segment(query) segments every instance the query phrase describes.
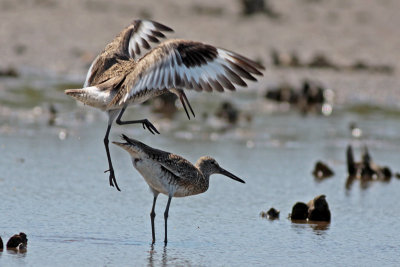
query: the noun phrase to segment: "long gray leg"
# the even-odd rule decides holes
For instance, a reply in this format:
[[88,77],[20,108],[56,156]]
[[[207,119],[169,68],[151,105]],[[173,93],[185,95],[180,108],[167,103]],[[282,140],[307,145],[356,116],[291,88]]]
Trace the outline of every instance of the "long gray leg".
[[156,202],[158,195],[158,193],[154,193],[153,203],[152,208],[150,215],[151,219],[152,235],[152,244],[156,243],[155,242],[155,233],[154,220],[156,215],[155,212],[155,208]]
[[134,124],[138,123],[142,123],[143,128],[146,129],[146,128],[153,134],[157,133],[160,134],[159,132],[152,123],[151,123],[146,119],[141,120],[125,121],[121,121],[122,116],[126,109],[126,107],[123,107],[116,120],[116,123],[119,125]]
[[109,169],[105,171],[105,172],[109,171],[110,173],[109,180],[110,186],[115,186],[118,191],[121,191],[116,181],[116,180],[113,167],[109,150],[109,134],[111,129],[112,123],[115,117],[115,112],[111,111],[109,113],[109,120],[108,125],[104,139],[104,143],[107,155],[108,162],[109,166]]
[[169,208],[171,202],[172,196],[169,196],[166,208],[164,213],[165,227],[165,237],[164,242],[166,246],[167,243],[167,223]]

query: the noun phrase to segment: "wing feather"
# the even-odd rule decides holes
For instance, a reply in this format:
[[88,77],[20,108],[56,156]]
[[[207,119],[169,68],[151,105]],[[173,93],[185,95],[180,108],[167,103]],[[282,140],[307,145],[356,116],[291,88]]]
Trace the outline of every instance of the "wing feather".
[[152,90],[162,90],[176,88],[180,88],[193,89],[197,91],[218,91],[223,92],[224,88],[230,90],[235,90],[235,84],[241,86],[247,86],[245,80],[257,81],[255,75],[262,76],[263,67],[257,63],[236,53],[220,48],[198,42],[181,40],[169,40],[161,44],[149,52],[138,61],[134,71],[127,76],[127,82],[123,96],[119,95],[110,103],[110,106],[118,105],[122,105],[130,99],[135,98],[135,95],[145,89]]
[[98,76],[107,71],[107,68],[112,67],[102,63],[108,60],[106,59],[117,58],[123,59],[125,60],[130,58],[137,61],[139,57],[146,49],[151,49],[151,43],[159,43],[159,39],[167,37],[161,32],[170,32],[174,31],[170,28],[157,22],[149,20],[134,20],[131,24],[123,29],[105,48],[93,61],[89,69],[85,80],[84,87],[86,87],[104,81],[100,81]]

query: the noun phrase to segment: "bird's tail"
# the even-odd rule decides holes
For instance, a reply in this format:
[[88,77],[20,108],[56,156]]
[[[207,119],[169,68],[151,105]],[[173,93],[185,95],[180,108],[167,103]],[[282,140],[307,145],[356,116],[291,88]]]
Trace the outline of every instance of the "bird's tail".
[[109,92],[100,90],[99,88],[95,86],[90,86],[92,87],[87,87],[79,89],[67,89],[65,90],[65,94],[70,96],[83,103],[97,108],[104,109],[107,105],[108,104],[110,95]]

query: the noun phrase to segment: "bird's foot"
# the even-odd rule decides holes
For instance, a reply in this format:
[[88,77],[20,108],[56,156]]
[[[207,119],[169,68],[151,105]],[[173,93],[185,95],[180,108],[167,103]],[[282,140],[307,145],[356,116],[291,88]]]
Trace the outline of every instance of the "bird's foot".
[[156,134],[160,134],[159,132],[155,127],[149,120],[145,119],[141,121],[142,123],[143,129],[147,129],[146,128],[153,134],[158,133]]
[[114,187],[115,186],[118,191],[121,191],[116,181],[116,180],[113,168],[111,168],[105,171],[104,172],[104,173],[109,172],[110,172],[109,179],[110,186]]

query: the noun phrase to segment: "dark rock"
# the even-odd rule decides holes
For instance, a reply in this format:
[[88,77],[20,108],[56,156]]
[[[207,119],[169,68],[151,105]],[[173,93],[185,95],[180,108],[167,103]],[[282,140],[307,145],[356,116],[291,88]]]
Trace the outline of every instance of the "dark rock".
[[14,235],[8,240],[7,244],[7,248],[15,249],[20,247],[20,244],[22,244],[22,247],[26,247],[27,246],[27,242],[28,240],[26,234],[22,232],[21,232],[18,234]]
[[263,13],[270,17],[275,19],[280,17],[280,14],[274,10],[270,4],[264,0],[241,0],[242,6],[242,13],[247,16],[252,15],[258,13]]
[[306,220],[308,216],[308,205],[302,202],[298,202],[293,206],[292,211],[292,212],[290,215],[290,219],[293,220]]
[[265,12],[264,11],[265,7],[265,3],[264,0],[242,0],[241,3],[242,3],[243,13],[245,15],[251,15],[255,13]]
[[262,211],[260,214],[261,217],[270,219],[271,220],[278,219],[279,217],[279,215],[280,211],[275,209],[276,208],[271,208],[266,212]]
[[319,160],[316,164],[314,169],[312,173],[316,178],[320,178],[321,179],[330,177],[334,175],[334,172],[324,163],[320,161]]
[[48,108],[49,110],[49,114],[48,125],[50,126],[54,126],[55,124],[55,123],[57,116],[58,111],[53,103],[51,103]]
[[279,218],[280,211],[275,209],[276,208],[270,208],[270,209],[267,213],[269,219],[275,219]]
[[235,124],[238,121],[239,113],[238,109],[231,103],[229,102],[223,102],[219,108],[217,110],[215,114],[218,118],[222,119],[231,124]]
[[326,196],[324,195],[319,195],[312,200],[307,204],[308,208],[308,220],[313,221],[323,221],[330,222],[331,218],[331,215],[328,204],[326,200]]
[[297,104],[299,96],[299,94],[289,85],[284,83],[275,88],[271,88],[267,90],[267,92],[265,96],[266,98],[277,102],[286,102],[292,104]]
[[0,69],[0,77],[10,77],[15,78],[19,77],[19,73],[18,72],[15,68],[11,67],[9,67],[5,69]]
[[176,103],[177,96],[174,94],[170,92],[163,94],[154,98],[154,99],[148,101],[151,103],[152,108],[152,112],[159,113],[163,114],[165,117],[170,118],[174,115],[177,110]]
[[4,248],[2,238],[0,236],[0,250],[3,250],[3,246]]
[[197,4],[192,7],[193,12],[197,14],[204,15],[216,16],[220,16],[224,13],[224,9],[222,7],[206,6],[205,6]]
[[323,112],[322,106],[330,101],[325,97],[326,89],[317,82],[308,80],[304,80],[301,86],[297,88],[286,83],[281,84],[276,87],[269,88],[265,96],[268,99],[278,102],[285,102],[290,104],[296,107],[304,114],[311,113],[315,113],[328,115],[332,112]]
[[291,67],[295,68],[303,66],[296,52],[294,50],[290,53],[283,53],[279,52],[275,49],[271,49],[271,56],[273,65],[277,67]]
[[347,149],[347,158],[348,174],[351,179],[347,181],[353,181],[354,179],[358,179],[364,181],[375,181],[373,180],[389,181],[392,176],[392,172],[389,167],[385,166],[380,166],[373,162],[372,158],[366,146],[363,147],[363,149],[360,162],[355,162],[353,156],[352,147],[349,145]]
[[308,63],[308,67],[313,68],[321,68],[334,69],[338,69],[338,68],[334,63],[323,54],[316,54],[312,60]]
[[354,158],[352,147],[351,145],[348,145],[346,153],[347,163],[348,175],[350,176],[354,176],[356,175],[357,167],[355,163]]
[[382,166],[381,173],[382,171],[382,176],[383,180],[390,180],[392,176],[392,172],[389,167],[385,166],[383,168]]

